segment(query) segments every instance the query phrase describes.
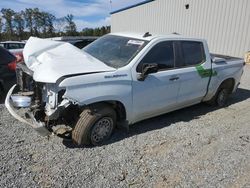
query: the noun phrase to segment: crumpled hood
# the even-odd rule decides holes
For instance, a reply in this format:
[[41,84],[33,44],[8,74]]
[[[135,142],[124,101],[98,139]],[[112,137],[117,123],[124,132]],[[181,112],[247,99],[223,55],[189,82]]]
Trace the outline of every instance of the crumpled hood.
[[92,73],[110,71],[117,70],[94,58],[85,52],[79,49],[68,43],[64,42],[60,42],[54,41],[47,39],[43,39],[32,37],[30,37],[25,46],[23,52],[25,64],[26,64],[28,68],[34,72],[33,79],[38,82],[51,83],[55,83],[60,78],[64,76],[78,74]]

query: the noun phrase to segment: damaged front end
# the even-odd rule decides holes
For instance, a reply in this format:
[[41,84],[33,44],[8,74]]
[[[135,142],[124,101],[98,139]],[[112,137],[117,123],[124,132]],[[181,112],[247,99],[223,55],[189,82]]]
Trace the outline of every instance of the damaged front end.
[[[53,132],[61,134],[69,133],[72,129],[70,125],[74,120],[73,115],[69,115],[69,109],[72,113],[72,110],[77,110],[72,103],[68,100],[63,98],[64,92],[65,94],[65,89],[60,88],[56,87],[56,84],[44,83],[37,82],[33,80],[33,72],[29,69],[23,64],[18,64],[16,71],[17,79],[17,84],[12,87],[9,91],[6,97],[5,104],[6,107],[11,114],[13,116],[20,121],[29,125],[35,129],[41,136],[46,136]],[[74,114],[78,114],[76,111]]]

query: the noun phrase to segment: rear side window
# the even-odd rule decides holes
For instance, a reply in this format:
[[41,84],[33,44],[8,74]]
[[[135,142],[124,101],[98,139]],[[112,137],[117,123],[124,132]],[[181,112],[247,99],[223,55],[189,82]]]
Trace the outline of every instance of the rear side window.
[[183,56],[184,64],[185,62],[184,66],[190,66],[199,64],[203,62],[205,62],[205,55],[203,46],[204,45],[200,42],[182,41],[181,43],[181,47]]
[[147,54],[143,59],[141,63],[140,63],[137,71],[141,71],[140,69],[142,68],[142,64],[150,64],[154,63],[158,64],[159,70],[163,70],[167,69],[174,68],[174,53],[173,42],[169,41],[165,41],[167,42],[162,42],[155,45]]
[[25,44],[19,43],[19,47],[20,49],[24,48]]

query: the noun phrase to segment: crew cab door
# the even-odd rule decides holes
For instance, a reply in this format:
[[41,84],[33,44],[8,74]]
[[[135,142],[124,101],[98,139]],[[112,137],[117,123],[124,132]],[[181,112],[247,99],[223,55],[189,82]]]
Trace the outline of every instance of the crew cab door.
[[[179,76],[180,71],[174,69],[175,64],[176,60],[175,53],[175,47],[174,42],[170,41],[164,41],[158,43],[151,48],[136,67],[136,71],[132,72],[133,78],[132,86],[133,88],[133,110],[134,122],[157,115],[164,113],[170,110],[175,108],[177,104],[177,98],[180,85]],[[159,70],[155,73],[148,74],[146,78],[142,81],[138,80],[138,76],[139,77],[145,64],[148,65],[153,64],[157,64]]]
[[180,59],[178,63],[176,68],[183,70],[179,73],[180,81],[180,88],[178,97],[177,101],[179,106],[187,106],[192,104],[199,103],[206,94],[209,81],[210,77],[211,65],[210,55],[206,53],[208,53],[207,47],[205,43],[200,41],[178,41],[178,52]]

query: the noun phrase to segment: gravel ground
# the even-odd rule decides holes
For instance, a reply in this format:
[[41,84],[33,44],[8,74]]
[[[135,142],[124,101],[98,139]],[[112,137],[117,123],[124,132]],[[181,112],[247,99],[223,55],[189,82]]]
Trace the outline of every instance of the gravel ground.
[[0,108],[0,130],[1,134],[0,143],[0,187],[250,187],[250,79],[250,65],[245,67],[245,71],[240,88],[237,93],[232,96],[226,108],[218,109],[201,104],[138,123],[132,126],[128,134],[120,130],[115,132],[109,144],[100,147],[84,148],[75,148],[71,143],[54,136],[46,139],[38,136],[31,128],[13,119],[2,104]]

